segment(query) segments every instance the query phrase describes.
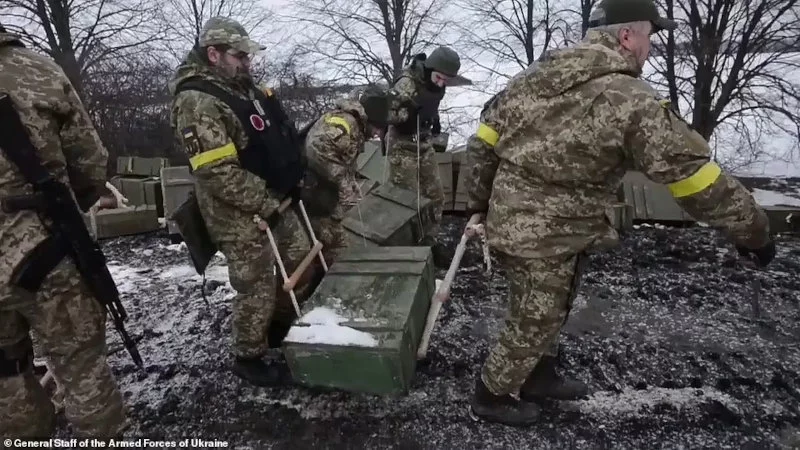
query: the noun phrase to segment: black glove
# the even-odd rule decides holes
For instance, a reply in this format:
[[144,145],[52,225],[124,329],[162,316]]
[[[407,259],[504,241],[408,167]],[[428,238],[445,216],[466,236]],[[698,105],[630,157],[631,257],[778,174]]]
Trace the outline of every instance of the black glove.
[[752,261],[760,267],[766,267],[773,259],[776,253],[776,248],[774,240],[770,238],[766,245],[756,249],[750,249],[737,245],[736,248],[739,254],[743,257]]
[[432,133],[433,135],[437,135],[441,134],[441,125],[440,121],[438,117],[437,117],[433,119],[432,128]]

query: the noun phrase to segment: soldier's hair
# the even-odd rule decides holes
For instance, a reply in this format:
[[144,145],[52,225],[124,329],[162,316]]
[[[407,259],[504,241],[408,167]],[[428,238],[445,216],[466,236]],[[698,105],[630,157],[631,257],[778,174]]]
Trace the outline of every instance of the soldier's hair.
[[648,22],[646,21],[637,21],[635,22],[631,22],[607,25],[602,25],[595,27],[588,28],[590,30],[597,31],[602,33],[611,35],[616,38],[620,30],[624,28],[632,29],[645,34],[648,30],[647,26]]
[[217,44],[201,47],[200,47],[198,43],[197,47],[198,51],[197,50],[198,55],[202,60],[205,64],[210,64],[208,57],[208,48],[213,47],[221,53],[225,53],[231,46],[227,44]]

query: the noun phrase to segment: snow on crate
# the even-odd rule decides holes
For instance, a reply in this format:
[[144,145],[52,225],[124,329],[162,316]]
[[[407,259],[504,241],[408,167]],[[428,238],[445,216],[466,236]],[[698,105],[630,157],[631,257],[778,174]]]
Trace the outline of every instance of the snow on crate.
[[298,323],[308,326],[291,326],[285,341],[298,343],[338,345],[350,345],[362,347],[377,347],[378,342],[373,335],[350,327],[339,325],[343,322],[349,322],[353,320],[341,316],[331,308],[321,306],[313,309],[300,318]]

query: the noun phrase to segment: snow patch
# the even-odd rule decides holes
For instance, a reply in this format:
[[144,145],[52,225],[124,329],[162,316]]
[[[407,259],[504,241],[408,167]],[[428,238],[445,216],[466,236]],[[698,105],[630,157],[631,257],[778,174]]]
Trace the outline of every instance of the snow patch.
[[[202,277],[197,274],[193,266],[186,264],[165,268],[159,276],[161,279],[202,279]],[[227,282],[229,279],[227,266],[218,266],[209,266],[206,271],[206,280],[214,280],[223,282]]]
[[140,291],[140,284],[145,278],[138,273],[142,269],[126,265],[107,264],[109,271],[117,286],[117,290],[121,293],[132,293]]
[[582,413],[605,416],[635,416],[641,414],[648,414],[652,412],[653,408],[659,405],[668,405],[680,410],[686,410],[708,402],[718,402],[733,411],[738,412],[733,398],[715,389],[683,388],[673,389],[656,387],[643,390],[637,390],[630,388],[626,388],[619,394],[606,391],[597,392],[585,400],[573,402]]
[[187,249],[186,243],[182,241],[182,242],[175,244],[166,245],[166,246],[162,245],[161,247],[172,251],[179,251],[179,252],[184,250]]
[[757,203],[763,206],[789,206],[800,207],[800,199],[783,194],[782,193],[755,188],[752,193]]
[[316,307],[299,319],[298,323],[306,324],[310,326],[291,326],[285,341],[310,344],[349,345],[363,347],[374,347],[378,345],[377,339],[369,333],[345,326],[338,325],[351,320],[337,314],[334,310],[327,307]]

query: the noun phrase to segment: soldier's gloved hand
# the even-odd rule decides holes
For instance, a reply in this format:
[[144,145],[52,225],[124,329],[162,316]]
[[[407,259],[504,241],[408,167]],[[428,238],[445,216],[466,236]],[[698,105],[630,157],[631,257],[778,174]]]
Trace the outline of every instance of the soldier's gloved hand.
[[474,234],[475,230],[474,226],[482,223],[485,219],[485,213],[475,212],[471,216],[467,224],[466,224],[464,233],[471,237]]
[[741,256],[753,262],[760,267],[766,267],[773,259],[776,253],[776,248],[774,240],[770,238],[766,245],[756,249],[750,249],[736,244],[736,249]]
[[433,120],[432,127],[432,133],[433,135],[437,135],[441,134],[441,125],[440,120],[437,118]]

